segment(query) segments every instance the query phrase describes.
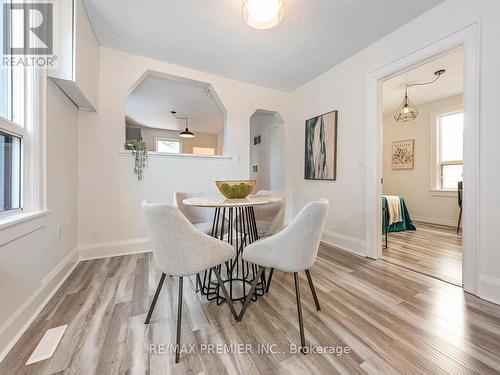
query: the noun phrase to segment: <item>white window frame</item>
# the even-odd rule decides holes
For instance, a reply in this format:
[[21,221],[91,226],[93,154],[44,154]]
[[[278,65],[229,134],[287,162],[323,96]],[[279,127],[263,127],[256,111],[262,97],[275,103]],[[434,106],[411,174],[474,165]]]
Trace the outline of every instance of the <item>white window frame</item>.
[[[42,68],[21,67],[12,71],[9,78],[11,85],[13,80],[19,82],[22,92],[15,92],[11,86],[9,101],[9,119],[0,116],[0,128],[5,132],[21,138],[21,208],[0,213],[0,230],[19,224],[27,220],[45,215],[47,211],[47,185],[46,148],[47,96],[47,70]],[[13,101],[14,96],[17,96],[18,101]]]
[[451,161],[441,162],[441,153],[440,146],[441,142],[440,119],[445,116],[451,115],[464,112],[463,104],[446,107],[431,113],[431,169],[430,167],[431,175],[431,185],[430,190],[433,195],[441,196],[456,197],[457,195],[457,188],[447,189],[442,188],[442,168],[446,165],[463,165],[463,160],[459,161]]
[[[155,146],[155,151],[157,152],[161,152],[159,151],[158,150],[158,141],[164,141],[175,142],[179,143],[179,154],[183,153],[182,152],[182,142],[180,139],[161,137],[156,137],[154,138]],[[176,153],[171,153],[174,154],[178,154]],[[162,152],[160,153],[164,153],[166,152]]]
[[[0,212],[0,217],[2,218],[18,214],[24,211],[25,197],[24,191],[25,181],[25,167],[26,153],[25,148],[26,132],[25,121],[27,117],[26,109],[27,99],[26,101],[28,76],[25,69],[21,68],[17,69],[9,69],[7,82],[9,91],[7,99],[8,107],[8,119],[0,115],[0,131],[18,138],[20,138],[21,147],[20,174],[20,207],[6,211]],[[19,100],[13,100],[15,96]]]

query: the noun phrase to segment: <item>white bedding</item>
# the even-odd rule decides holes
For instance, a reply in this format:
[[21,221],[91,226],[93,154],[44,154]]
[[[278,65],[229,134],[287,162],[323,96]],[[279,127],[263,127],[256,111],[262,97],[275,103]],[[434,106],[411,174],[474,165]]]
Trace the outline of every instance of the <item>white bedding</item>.
[[387,201],[387,207],[389,215],[389,225],[403,221],[400,197],[398,196],[388,195],[384,195]]

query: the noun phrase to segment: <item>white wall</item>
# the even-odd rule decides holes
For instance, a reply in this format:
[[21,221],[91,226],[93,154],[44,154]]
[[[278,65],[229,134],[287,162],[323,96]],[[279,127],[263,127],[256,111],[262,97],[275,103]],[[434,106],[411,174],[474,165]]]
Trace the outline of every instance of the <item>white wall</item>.
[[[16,336],[22,333],[22,329],[62,279],[78,260],[77,243],[77,200],[78,190],[77,179],[78,157],[78,113],[74,105],[50,79],[48,84],[47,111],[47,206],[49,211],[46,215],[0,231],[0,302],[0,360],[12,343]],[[62,238],[56,239],[58,225],[62,225]],[[28,233],[18,239],[14,232]]]
[[[140,204],[141,200],[146,199],[153,201],[171,202],[174,191],[199,191],[216,195],[215,180],[249,178],[249,118],[259,108],[278,111],[286,121],[289,116],[289,95],[278,91],[242,83],[162,62],[129,54],[102,47],[100,53],[100,113],[82,113],[80,117],[79,150],[79,240],[84,257],[101,249],[140,250],[145,246],[142,240],[146,235]],[[132,156],[122,154],[124,134],[123,120],[125,116],[123,99],[134,84],[147,70],[176,75],[212,84],[214,89],[227,111],[224,152],[233,158],[188,158],[161,156],[151,158],[142,182],[137,182],[133,172]]]
[[[283,190],[283,173],[284,169],[281,165],[284,158],[284,130],[282,121],[278,114],[257,112],[250,118],[250,137],[249,141],[250,149],[250,177],[256,180],[256,191],[261,190]],[[261,135],[261,143],[254,146],[254,137]],[[258,165],[258,172],[253,172],[253,165]]]
[[[331,201],[331,208],[326,224],[325,239],[361,254],[366,254],[366,208],[365,199],[366,172],[364,167],[367,127],[367,89],[369,73],[453,33],[475,22],[480,21],[480,65],[479,142],[480,146],[479,191],[479,296],[500,302],[500,238],[495,230],[499,223],[500,191],[498,140],[500,136],[500,129],[497,125],[500,77],[497,71],[500,64],[500,50],[497,45],[500,38],[500,25],[498,18],[500,3],[496,0],[471,1],[465,0],[449,0],[433,9],[298,89],[293,95],[296,113],[293,129],[291,149],[299,151],[292,153],[294,204],[295,213],[305,202],[323,195]],[[338,147],[338,174],[336,182],[304,181],[303,169],[304,119],[335,109],[339,110]]]
[[[447,194],[432,192],[431,173],[432,162],[431,157],[432,150],[431,143],[431,131],[436,128],[432,125],[433,112],[450,107],[463,104],[463,95],[458,95],[429,103],[418,105],[419,115],[414,121],[402,124],[395,121],[391,112],[384,115],[383,144],[383,176],[384,180],[383,189],[384,194],[403,196],[408,206],[411,218],[414,220],[443,225],[456,226],[458,221],[459,209],[457,201],[457,194]],[[414,169],[408,170],[392,170],[392,142],[407,139],[415,139],[415,156]]]

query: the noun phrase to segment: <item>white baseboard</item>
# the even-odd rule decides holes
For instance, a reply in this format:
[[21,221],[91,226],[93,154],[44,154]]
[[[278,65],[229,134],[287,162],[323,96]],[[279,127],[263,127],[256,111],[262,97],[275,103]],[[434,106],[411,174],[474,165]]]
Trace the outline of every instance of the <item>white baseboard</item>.
[[98,243],[92,244],[80,245],[79,248],[80,260],[86,260],[103,258],[148,252],[151,252],[151,246],[148,238],[136,238],[136,239]]
[[481,275],[480,278],[479,297],[486,300],[500,305],[500,278],[496,278],[484,275]]
[[331,246],[336,247],[342,250],[356,254],[361,256],[366,257],[366,242],[357,238],[338,233],[325,229],[322,236],[321,241]]
[[0,347],[0,363],[4,358],[24,333],[71,273],[79,262],[78,253],[78,249],[74,249],[43,279],[39,287],[35,291],[0,327],[0,343],[7,343]]
[[458,218],[457,216],[457,220],[451,220],[436,218],[417,216],[412,215],[412,219],[413,221],[426,223],[439,225],[451,227],[455,227],[456,228],[458,222]]

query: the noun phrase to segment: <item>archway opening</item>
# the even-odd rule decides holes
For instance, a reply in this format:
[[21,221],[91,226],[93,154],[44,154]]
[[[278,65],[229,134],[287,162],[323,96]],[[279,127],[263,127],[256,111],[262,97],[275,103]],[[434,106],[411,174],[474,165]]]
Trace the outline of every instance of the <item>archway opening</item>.
[[278,112],[259,109],[250,117],[250,174],[251,178],[256,180],[256,190],[265,190],[280,191],[284,190],[284,170],[285,143],[284,130],[284,120]]

